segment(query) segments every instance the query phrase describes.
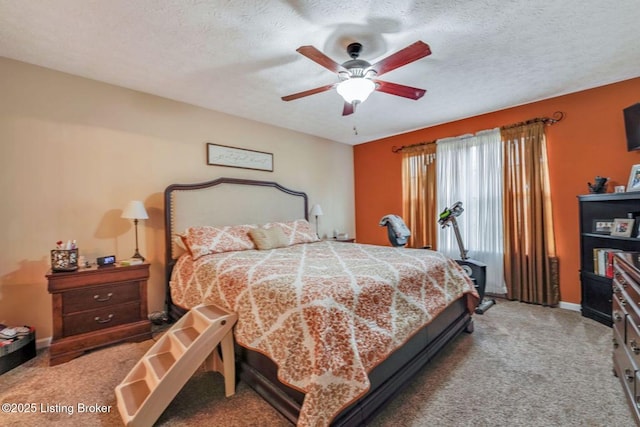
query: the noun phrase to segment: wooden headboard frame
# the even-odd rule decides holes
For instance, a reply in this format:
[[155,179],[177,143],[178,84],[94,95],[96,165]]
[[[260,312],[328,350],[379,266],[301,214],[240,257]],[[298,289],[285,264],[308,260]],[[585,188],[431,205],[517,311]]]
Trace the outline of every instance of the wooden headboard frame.
[[173,184],[167,187],[164,194],[165,220],[166,280],[166,295],[167,313],[171,315],[173,307],[170,294],[170,282],[171,274],[177,258],[177,248],[173,239],[176,233],[180,233],[190,226],[209,225],[216,226],[246,224],[261,224],[278,221],[287,221],[304,218],[308,220],[308,198],[306,193],[289,189],[275,182],[222,177],[211,181],[192,184]]

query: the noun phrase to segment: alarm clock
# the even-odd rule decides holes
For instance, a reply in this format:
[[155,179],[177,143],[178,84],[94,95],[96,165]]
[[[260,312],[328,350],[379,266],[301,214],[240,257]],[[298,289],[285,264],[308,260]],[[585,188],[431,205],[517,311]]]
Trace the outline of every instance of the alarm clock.
[[116,259],[115,255],[110,255],[108,256],[98,257],[96,260],[97,265],[100,267],[111,266],[115,265]]

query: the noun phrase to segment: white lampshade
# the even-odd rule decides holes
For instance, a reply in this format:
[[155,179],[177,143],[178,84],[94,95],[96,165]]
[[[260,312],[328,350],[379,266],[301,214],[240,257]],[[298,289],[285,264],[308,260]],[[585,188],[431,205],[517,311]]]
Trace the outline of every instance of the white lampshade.
[[310,215],[317,216],[322,216],[323,214],[323,212],[321,206],[318,204],[314,204],[311,209],[310,214]]
[[129,219],[148,219],[148,215],[145,208],[143,203],[140,201],[134,201],[130,201],[123,211],[121,217]]
[[345,102],[351,103],[356,102],[363,103],[375,89],[375,83],[370,79],[362,77],[353,77],[339,83],[336,89],[339,94],[344,98]]

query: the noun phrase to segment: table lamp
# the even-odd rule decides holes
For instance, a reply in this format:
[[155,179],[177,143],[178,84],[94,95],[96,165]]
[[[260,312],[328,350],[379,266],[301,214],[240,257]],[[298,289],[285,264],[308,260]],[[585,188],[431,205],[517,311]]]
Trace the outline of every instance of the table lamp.
[[135,253],[131,258],[138,258],[143,261],[146,259],[139,253],[138,246],[138,230],[137,228],[139,219],[148,219],[148,215],[144,206],[142,202],[134,200],[129,202],[129,203],[124,210],[121,216],[123,218],[130,219],[134,219],[135,230],[136,246]]
[[314,204],[310,212],[311,215],[315,216],[316,228],[316,233],[319,239],[318,222],[318,216],[322,216],[323,212],[321,206],[318,204]]

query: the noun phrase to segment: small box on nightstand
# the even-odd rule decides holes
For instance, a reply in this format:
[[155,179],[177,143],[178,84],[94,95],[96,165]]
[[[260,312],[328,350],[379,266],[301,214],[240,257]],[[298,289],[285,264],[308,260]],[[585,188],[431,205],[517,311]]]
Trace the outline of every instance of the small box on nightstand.
[[76,271],[78,268],[78,249],[70,249],[66,250],[62,249],[55,249],[51,251],[51,263],[52,271],[56,272],[69,271]]

